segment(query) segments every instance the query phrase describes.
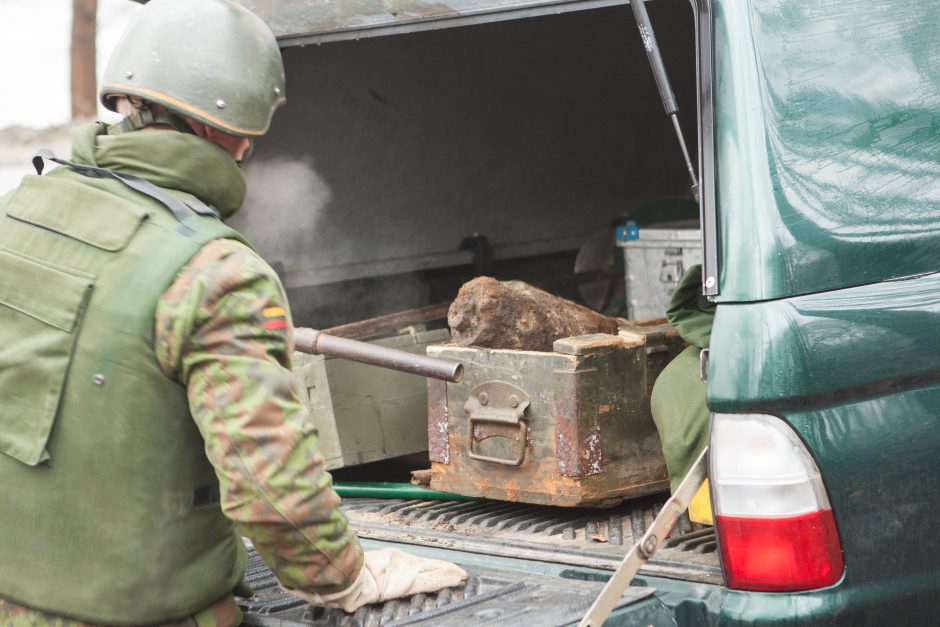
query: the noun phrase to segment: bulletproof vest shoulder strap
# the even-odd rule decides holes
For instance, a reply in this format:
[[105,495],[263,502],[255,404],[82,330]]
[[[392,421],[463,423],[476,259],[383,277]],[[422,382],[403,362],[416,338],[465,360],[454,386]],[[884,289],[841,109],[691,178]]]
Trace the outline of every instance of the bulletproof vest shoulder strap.
[[139,177],[106,169],[80,164],[57,158],[51,150],[42,149],[33,157],[32,162],[37,173],[41,175],[44,168],[44,159],[66,166],[77,173],[92,178],[111,178],[119,181],[130,188],[155,200],[168,208],[180,224],[179,233],[188,236],[196,232],[191,211],[200,215],[220,217],[217,211],[196,198],[192,198],[184,204],[153,183]]

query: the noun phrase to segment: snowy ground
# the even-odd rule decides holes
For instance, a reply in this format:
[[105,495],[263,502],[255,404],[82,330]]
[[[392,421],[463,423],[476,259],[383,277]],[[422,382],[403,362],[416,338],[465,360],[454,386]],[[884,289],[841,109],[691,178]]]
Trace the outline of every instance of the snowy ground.
[[[39,148],[51,148],[57,155],[69,157],[70,55],[71,2],[67,0],[0,0],[0,22],[3,34],[0,38],[0,196],[15,186],[23,175],[33,173],[31,158]],[[142,6],[130,0],[98,0],[97,66],[99,78],[128,21]],[[102,119],[115,120],[117,115],[101,111]]]
[[69,126],[60,126],[43,129],[33,129],[17,127],[0,130],[0,196],[17,185],[22,176],[35,173],[30,159],[39,148],[49,148],[58,156],[68,158],[70,151]]
[[[71,0],[0,0],[0,115],[0,129],[10,126],[41,128],[69,123],[70,111],[70,56]],[[100,79],[110,56],[129,20],[142,6],[130,0],[98,0],[97,73]]]

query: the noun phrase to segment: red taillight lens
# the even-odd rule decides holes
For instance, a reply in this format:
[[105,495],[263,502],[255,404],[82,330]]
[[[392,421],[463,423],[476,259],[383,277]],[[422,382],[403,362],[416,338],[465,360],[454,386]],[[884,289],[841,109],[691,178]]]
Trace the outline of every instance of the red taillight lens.
[[713,420],[710,449],[710,482],[715,514],[715,521],[727,584],[732,589],[763,591],[789,591],[806,590],[831,585],[838,581],[844,571],[840,541],[828,498],[815,462],[793,430],[779,418],[763,415],[715,414]]
[[837,533],[831,509],[785,518],[750,518],[730,516],[718,516],[716,521],[728,588],[764,591],[791,591],[828,586],[836,582],[842,574],[843,562]]

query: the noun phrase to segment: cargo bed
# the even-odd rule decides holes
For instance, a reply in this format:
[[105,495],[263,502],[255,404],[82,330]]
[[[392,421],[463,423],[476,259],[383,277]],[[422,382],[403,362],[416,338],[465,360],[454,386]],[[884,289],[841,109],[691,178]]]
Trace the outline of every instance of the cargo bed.
[[[352,615],[315,608],[279,589],[269,570],[253,552],[247,576],[256,592],[253,598],[240,600],[247,625],[286,627],[306,625],[354,626],[391,625],[571,625],[579,620],[636,538],[640,537],[663,503],[665,497],[648,497],[607,510],[562,508],[491,501],[427,501],[353,498],[344,500],[343,508],[367,550],[391,545],[423,556],[451,560],[466,568],[470,576],[464,586],[429,595],[421,595],[366,607]],[[710,584],[722,584],[713,530],[692,524],[684,516],[667,542],[641,572],[641,576]],[[645,625],[658,625],[665,612],[652,587],[632,586],[618,607],[629,607],[630,616]]]
[[[522,624],[548,627],[565,625],[578,621],[599,592],[603,584],[586,581],[571,581],[552,576],[528,574],[524,580],[520,580],[517,573],[507,569],[465,564],[469,579],[461,586],[432,594],[420,594],[404,599],[363,607],[351,615],[340,610],[314,607],[280,589],[267,567],[252,553],[249,565],[255,596],[250,600],[242,601],[246,624],[266,627],[319,626],[342,627],[361,627],[409,625],[445,625],[462,626]],[[649,588],[633,588],[623,597],[621,607],[653,597],[654,591]]]

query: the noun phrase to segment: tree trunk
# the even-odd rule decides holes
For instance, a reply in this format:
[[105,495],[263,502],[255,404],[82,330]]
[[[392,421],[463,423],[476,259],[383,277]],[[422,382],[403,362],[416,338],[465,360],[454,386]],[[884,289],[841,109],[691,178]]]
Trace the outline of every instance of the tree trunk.
[[448,320],[452,333],[452,340],[455,345],[539,351],[551,351],[554,341],[561,338],[598,333],[617,334],[618,321],[519,281],[501,282],[489,277],[478,277],[462,286],[449,311]]
[[89,119],[96,117],[97,105],[96,82],[96,24],[97,0],[73,0],[71,43],[71,114],[73,120]]

